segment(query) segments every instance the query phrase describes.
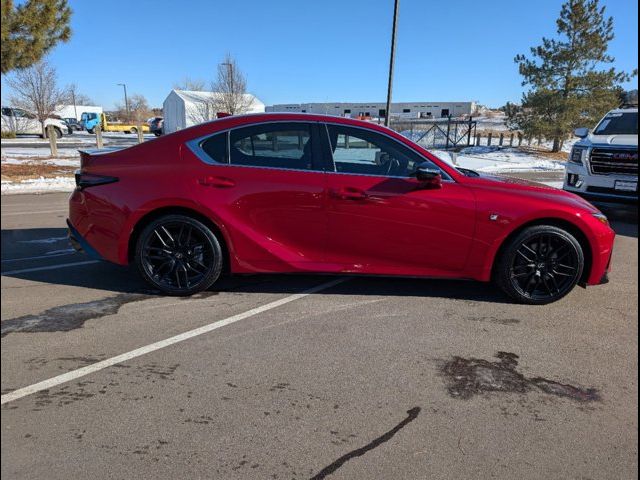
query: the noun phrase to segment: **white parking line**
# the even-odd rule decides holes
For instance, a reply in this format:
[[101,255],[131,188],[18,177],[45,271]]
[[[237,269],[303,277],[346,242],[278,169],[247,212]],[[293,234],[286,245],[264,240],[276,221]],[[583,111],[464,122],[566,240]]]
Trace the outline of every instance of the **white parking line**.
[[1,405],[79,378],[123,362],[170,346],[210,332],[223,327],[303,298],[310,295],[330,288],[347,280],[347,278],[339,278],[309,289],[297,294],[290,295],[286,297],[212,323],[142,347],[51,378],[26,387],[21,388],[1,396]]
[[2,271],[0,275],[6,275],[19,274],[33,272],[51,270],[62,268],[92,264],[101,262],[98,260],[88,260],[90,261],[75,262],[63,264],[59,264],[42,267],[38,267],[6,271]]
[[3,263],[8,263],[20,261],[24,261],[42,259],[55,258],[61,256],[66,256],[73,255],[77,253],[75,250],[71,249],[71,250],[63,252],[46,254],[42,255],[27,257],[22,257],[10,259],[4,259],[0,261]]
[[59,210],[52,210],[36,211],[32,211],[16,212],[6,213],[2,212],[0,216],[9,216],[28,215],[35,214],[56,213],[63,213],[69,211],[66,209],[61,209]]

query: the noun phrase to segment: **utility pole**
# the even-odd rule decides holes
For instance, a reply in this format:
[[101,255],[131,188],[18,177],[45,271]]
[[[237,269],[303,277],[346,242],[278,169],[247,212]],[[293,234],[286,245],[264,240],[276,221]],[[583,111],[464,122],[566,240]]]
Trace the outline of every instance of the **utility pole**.
[[394,8],[392,32],[390,57],[389,72],[388,86],[386,107],[384,125],[388,127],[390,120],[393,76],[395,51],[396,35],[397,22],[399,6],[399,0],[394,0]]
[[127,114],[127,121],[128,121],[132,120],[130,118],[129,106],[128,101],[126,84],[122,83],[120,83],[116,85],[123,86],[124,92],[125,105],[125,109]]

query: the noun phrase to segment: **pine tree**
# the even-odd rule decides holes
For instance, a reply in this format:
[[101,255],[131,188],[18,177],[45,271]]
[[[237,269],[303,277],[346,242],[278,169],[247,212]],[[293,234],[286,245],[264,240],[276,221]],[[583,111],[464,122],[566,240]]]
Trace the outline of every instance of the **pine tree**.
[[2,74],[17,69],[27,68],[37,63],[52,48],[60,41],[67,42],[72,34],[69,25],[71,14],[71,10],[67,4],[67,0],[28,0],[16,7],[12,0],[2,0],[1,7],[1,70]]
[[523,78],[522,85],[532,88],[523,94],[521,107],[508,109],[510,127],[522,129],[527,136],[553,138],[553,152],[559,151],[572,130],[580,126],[594,124],[604,113],[618,104],[620,85],[636,75],[637,71],[628,74],[607,66],[615,61],[607,52],[609,42],[614,38],[612,17],[605,17],[605,8],[599,6],[598,0],[570,0],[563,5],[557,23],[558,39],[543,38],[541,45],[531,48],[531,58],[521,55],[514,57]]

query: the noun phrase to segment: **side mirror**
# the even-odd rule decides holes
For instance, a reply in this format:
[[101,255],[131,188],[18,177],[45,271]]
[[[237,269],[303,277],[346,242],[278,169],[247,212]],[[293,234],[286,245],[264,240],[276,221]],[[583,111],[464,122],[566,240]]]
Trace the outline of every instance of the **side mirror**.
[[582,128],[577,128],[574,130],[574,134],[576,137],[583,138],[587,137],[589,134],[589,129],[584,127],[580,127]]
[[428,162],[424,162],[419,165],[416,170],[415,175],[422,188],[434,189],[438,189],[442,187],[442,179],[441,172],[437,169],[433,168],[432,164]]

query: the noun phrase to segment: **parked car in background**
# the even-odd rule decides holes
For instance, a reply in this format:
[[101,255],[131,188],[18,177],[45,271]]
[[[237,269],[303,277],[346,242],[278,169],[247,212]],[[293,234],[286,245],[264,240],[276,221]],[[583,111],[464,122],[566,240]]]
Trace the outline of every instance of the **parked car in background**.
[[83,129],[79,121],[75,118],[64,118],[64,120],[68,127],[71,134],[74,131],[80,131]]
[[519,303],[546,304],[562,298],[577,285],[596,285],[607,281],[615,234],[603,213],[578,196],[539,184],[482,174],[449,165],[400,134],[377,124],[338,117],[302,114],[257,114],[227,117],[179,131],[150,142],[114,151],[81,151],[81,166],[70,202],[68,222],[72,244],[99,258],[123,265],[134,263],[147,283],[170,295],[188,295],[209,288],[223,273],[303,273],[393,275],[492,280]]
[[159,136],[163,134],[163,117],[155,117],[151,119],[150,118],[149,125],[151,134],[152,132],[155,136]]
[[590,201],[608,203],[638,203],[638,111],[637,107],[612,110],[607,113],[592,132],[585,128],[576,129],[575,133],[580,139],[573,147],[567,163],[564,184],[564,190],[583,196]]
[[42,125],[38,120],[36,115],[23,109],[10,107],[1,107],[1,128],[3,132],[14,132],[18,135],[27,134],[32,134],[39,135],[46,137],[49,125],[53,127],[56,137],[60,138],[64,135],[71,133],[69,128],[65,121],[59,117],[53,115],[44,121],[45,133],[43,136]]

